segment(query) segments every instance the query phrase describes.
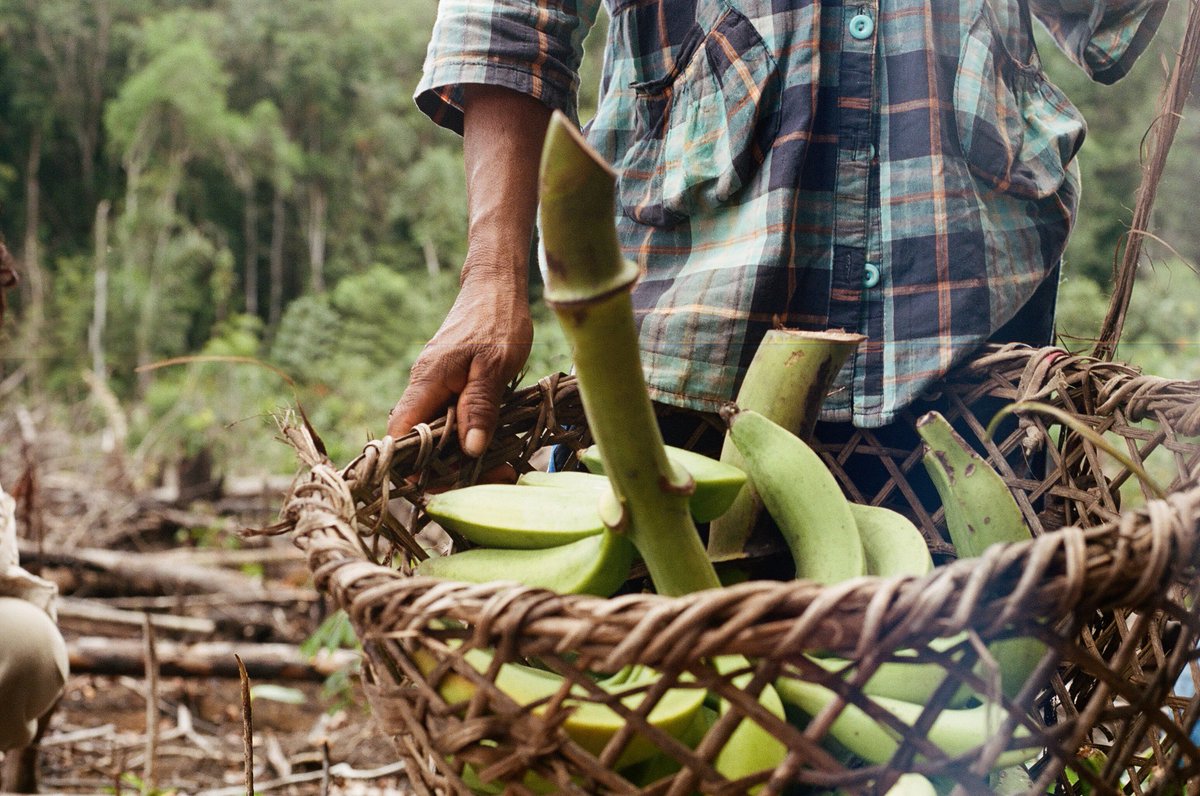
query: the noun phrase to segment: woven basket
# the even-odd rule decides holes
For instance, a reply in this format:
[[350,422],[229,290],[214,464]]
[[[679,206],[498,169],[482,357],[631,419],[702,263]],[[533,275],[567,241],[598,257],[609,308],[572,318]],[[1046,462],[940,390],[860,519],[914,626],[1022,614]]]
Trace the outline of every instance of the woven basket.
[[[342,471],[333,468],[303,429],[289,432],[310,469],[284,507],[285,523],[306,555],[318,586],[350,615],[365,651],[364,683],[378,722],[393,737],[417,793],[467,793],[466,776],[513,792],[713,794],[757,792],[885,792],[903,772],[918,771],[959,792],[991,792],[997,779],[988,773],[1018,727],[1032,734],[1043,751],[1026,766],[1038,793],[1164,792],[1200,777],[1200,750],[1189,735],[1200,713],[1200,699],[1180,682],[1198,682],[1200,510],[1200,383],[1157,379],[1121,365],[1070,355],[1061,349],[993,348],[951,375],[939,400],[945,415],[971,431],[1007,480],[1035,531],[1034,541],[993,548],[982,558],[948,562],[925,578],[862,578],[825,588],[807,581],[758,580],[677,599],[636,592],[608,599],[561,595],[508,583],[472,585],[411,576],[403,570],[425,518],[408,502],[430,489],[470,482],[481,472],[506,461],[522,472],[539,450],[553,443],[586,444],[586,425],[573,378],[557,376],[509,397],[489,453],[480,461],[463,461],[450,417],[397,440],[374,441]],[[927,740],[927,732],[961,681],[994,692],[985,643],[1010,634],[1036,635],[1050,650],[1025,688],[1005,709],[985,744],[950,757]],[[461,657],[470,648],[494,649],[496,662],[536,660],[574,684],[571,701],[605,701],[624,714],[629,732],[589,752],[560,726],[572,707],[565,688],[549,700],[522,708]],[[868,701],[856,686],[897,651],[963,632],[968,636],[952,654],[920,653],[951,674],[913,726],[903,725]],[[889,475],[877,493],[842,484],[856,501],[905,501],[937,553],[947,553],[939,513],[919,504],[911,479],[922,470],[916,450],[890,450],[866,430],[821,453],[837,475],[850,456],[873,456]],[[982,420],[968,409],[982,397],[1050,402],[1106,436],[1169,486],[1166,499],[1147,499],[1133,474],[1082,436],[1031,414],[1005,437],[987,441]],[[658,696],[671,686],[706,688],[729,708],[693,749],[645,721]],[[784,764],[772,772],[730,783],[713,766],[720,748],[743,716],[760,724],[789,748]],[[849,703],[889,726],[900,743],[887,763],[868,765],[829,740],[829,729]],[[758,704],[758,691],[781,676],[820,682],[840,695],[807,724],[783,722]],[[587,673],[614,672],[629,663],[643,663],[662,673],[635,710],[613,702]],[[653,782],[633,782],[614,766],[634,731],[681,767]],[[1050,472],[1043,481],[1017,477],[1007,463],[1019,447],[1047,449]],[[725,653],[747,656],[753,678],[717,674],[708,661]],[[472,698],[449,705],[438,690],[449,672],[474,682]],[[817,651],[832,652],[854,664],[854,678],[830,674],[805,656]]]

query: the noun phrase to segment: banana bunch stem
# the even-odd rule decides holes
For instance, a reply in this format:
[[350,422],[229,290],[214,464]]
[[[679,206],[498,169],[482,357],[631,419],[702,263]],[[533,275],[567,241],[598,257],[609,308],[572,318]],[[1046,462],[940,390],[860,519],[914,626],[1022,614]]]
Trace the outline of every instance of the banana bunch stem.
[[621,255],[613,219],[615,180],[613,173],[562,114],[556,112],[549,125],[541,163],[540,208],[545,294],[573,347],[577,380],[589,428],[599,447],[620,506],[618,511],[601,511],[612,528],[626,531],[643,559],[658,593],[675,596],[721,585],[701,543],[687,505],[694,485],[690,476],[668,460],[642,373],[630,290],[638,276],[637,267]]

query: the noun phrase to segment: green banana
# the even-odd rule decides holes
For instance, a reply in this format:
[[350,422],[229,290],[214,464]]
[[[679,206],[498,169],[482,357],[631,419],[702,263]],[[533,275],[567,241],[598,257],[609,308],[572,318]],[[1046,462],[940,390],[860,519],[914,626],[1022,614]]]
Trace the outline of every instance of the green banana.
[[611,491],[611,484],[608,478],[604,476],[582,471],[568,471],[548,472],[533,470],[518,476],[517,485],[579,489],[593,489],[601,493]]
[[[939,663],[895,660],[881,663],[862,687],[863,693],[872,696],[886,697],[918,704],[927,703],[948,675],[946,669]],[[813,663],[833,673],[843,672],[851,666],[850,662],[840,658],[805,656]],[[928,646],[938,652],[946,652],[961,644],[967,638],[964,632],[951,637],[934,639]],[[949,708],[958,708],[970,703],[976,694],[964,684],[950,699],[947,704]],[[911,650],[900,650],[895,653],[897,658],[913,657],[916,653]]]
[[[978,557],[992,544],[1028,541],[1032,535],[1021,511],[1009,489],[997,472],[963,440],[940,413],[930,411],[917,420],[916,429],[928,448],[923,462],[943,502],[948,533],[960,557]],[[1018,694],[1045,653],[1046,647],[1034,638],[1020,637],[993,642],[988,648],[998,665],[1001,691],[1011,699]]]
[[[973,708],[942,710],[924,736],[949,757],[955,757],[981,747],[995,735],[1007,713],[993,703],[985,703]],[[845,704],[829,729],[829,734],[856,755],[871,763],[884,763],[892,758],[900,746],[899,734],[853,704]],[[836,693],[820,685],[784,676],[775,682],[775,687],[782,700],[813,717],[836,698]],[[917,722],[926,706],[884,697],[871,697],[872,702],[904,724],[911,726]],[[996,769],[1012,766],[1032,758],[1042,750],[1040,744],[1013,748],[1001,754],[995,764]],[[1031,736],[1027,728],[1018,726],[1012,735],[1020,741]]]
[[729,434],[744,460],[751,481],[783,535],[795,564],[797,577],[829,584],[862,575],[865,570],[865,554],[853,513],[839,486],[819,456],[802,440],[760,414],[750,410],[740,411],[731,406],[721,411],[729,426]]
[[[866,337],[858,334],[835,331],[805,331],[790,329],[773,329],[768,331],[755,351],[736,397],[737,405],[743,409],[756,411],[805,440],[810,438],[824,399],[836,375],[847,358]],[[740,492],[726,512],[711,522],[706,552],[712,561],[722,561],[744,557],[745,546],[763,506],[752,482]],[[727,437],[720,455],[721,461],[743,469],[746,465],[736,447]]]
[[[992,773],[989,778],[989,784],[995,796],[1020,796],[1033,792],[1033,783],[1029,774],[1023,766],[1018,765],[998,770]],[[1087,789],[1082,792],[1087,793]]]
[[[583,686],[575,686],[562,704],[574,708],[561,725],[571,739],[597,757],[626,722],[625,718],[605,704],[585,700]],[[520,706],[529,708],[534,715],[543,715],[547,703],[562,689],[564,680],[554,673],[514,663],[500,665],[494,680],[496,686]],[[649,725],[678,738],[689,730],[704,701],[706,690],[696,687],[678,687],[667,690],[657,701],[646,717]],[[648,690],[660,675],[648,668],[641,666],[635,674],[619,673],[613,676],[625,678],[611,684],[603,679],[596,684],[632,711],[638,710]],[[467,704],[476,693],[476,685],[457,672],[448,671],[433,685],[449,705]],[[658,751],[651,739],[634,732],[616,761],[615,769],[651,759]],[[464,653],[463,658],[476,671],[484,675],[494,667],[492,652],[473,648]],[[439,666],[436,660],[427,650],[416,650],[409,655],[422,674],[427,677]]]
[[933,570],[934,566],[926,541],[914,524],[900,513],[883,507],[850,503],[850,509],[863,544],[867,574],[884,577],[903,576],[924,576]]
[[992,544],[1025,541],[1031,539],[1031,533],[1022,513],[1006,484],[990,464],[971,448],[939,412],[929,412],[917,420],[916,429],[928,449],[923,461],[944,504],[948,531],[960,557],[978,557]]
[[[685,470],[693,479],[695,488],[688,501],[689,511],[696,522],[709,522],[724,513],[737,496],[747,481],[746,473],[741,469],[689,450],[671,446],[664,446],[668,459],[672,464]],[[606,473],[599,446],[591,446],[580,453],[580,460],[591,473],[602,475]]]
[[477,545],[499,548],[528,549],[555,547],[598,534],[605,528],[598,509],[597,489],[576,487],[572,489],[504,484],[480,484],[431,495],[425,507],[426,513],[444,527],[456,532]]
[[[665,778],[674,775],[682,769],[681,763],[673,756],[665,752],[660,752],[652,757],[619,771],[623,777],[633,784],[644,789]],[[677,738],[687,747],[695,749],[715,722],[718,716],[717,711],[703,705],[695,716],[691,725]]]
[[908,773],[900,776],[892,787],[887,791],[885,796],[938,796],[932,783],[924,776],[914,773]]
[[[718,753],[714,763],[715,769],[727,779],[733,781],[765,771],[772,771],[782,763],[787,754],[787,746],[751,718],[744,718],[737,726]],[[771,713],[785,721],[784,707],[779,695],[771,684],[766,684],[758,696],[758,702]],[[745,668],[749,665],[746,659],[739,655],[724,655],[714,659],[713,664],[718,673],[725,674]],[[732,682],[738,689],[743,689],[753,680],[754,672],[750,671],[733,678]],[[726,700],[720,700],[719,713],[724,716],[731,707]],[[748,793],[754,794],[763,788],[761,784],[750,788]]]
[[562,594],[590,594],[607,597],[615,593],[628,579],[635,553],[633,546],[624,535],[604,530],[573,542],[556,547],[530,550],[481,547],[441,557],[431,557],[421,562],[416,569],[417,574],[464,582],[479,583],[501,580],[519,582],[530,587],[550,589]]

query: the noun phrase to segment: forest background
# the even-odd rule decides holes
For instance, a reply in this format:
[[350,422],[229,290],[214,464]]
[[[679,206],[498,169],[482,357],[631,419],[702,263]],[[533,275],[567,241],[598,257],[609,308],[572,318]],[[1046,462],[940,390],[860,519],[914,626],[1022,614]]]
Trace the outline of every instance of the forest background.
[[[403,389],[409,366],[452,302],[465,243],[465,201],[460,141],[419,114],[411,100],[436,12],[435,0],[0,0],[0,231],[20,261],[23,282],[0,335],[0,414],[25,406],[40,426],[70,431],[78,456],[117,455],[137,483],[148,487],[183,459],[204,455],[225,475],[256,476],[294,470],[290,449],[276,441],[272,417],[299,401],[339,463],[384,431],[388,411]],[[1046,69],[1088,118],[1090,131],[1079,158],[1084,180],[1084,202],[1065,262],[1058,320],[1064,346],[1086,351],[1103,318],[1114,263],[1131,215],[1144,147],[1188,3],[1175,2],[1153,46],[1127,78],[1111,88],[1093,83],[1046,42],[1041,46]],[[1200,377],[1200,229],[1194,195],[1200,147],[1199,98],[1194,92],[1159,195],[1153,230],[1159,241],[1148,244],[1118,357],[1158,376]],[[535,345],[527,371],[529,380],[570,367],[566,344],[540,299],[534,277]],[[580,93],[584,116],[595,105],[602,29],[589,37]],[[170,364],[196,354],[219,361]]]

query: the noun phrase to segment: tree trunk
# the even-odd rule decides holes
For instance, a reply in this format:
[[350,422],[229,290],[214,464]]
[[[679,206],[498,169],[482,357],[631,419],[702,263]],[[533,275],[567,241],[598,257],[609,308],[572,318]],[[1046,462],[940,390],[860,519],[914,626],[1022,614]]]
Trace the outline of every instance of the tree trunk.
[[244,193],[244,210],[243,225],[244,247],[244,311],[251,315],[257,315],[259,310],[258,297],[258,236],[257,232],[258,216],[258,208],[253,184]]
[[151,364],[155,353],[153,346],[154,336],[157,331],[160,299],[162,292],[162,270],[172,235],[174,220],[176,216],[178,193],[189,154],[186,150],[178,150],[170,155],[167,176],[158,203],[158,228],[152,255],[146,265],[148,270],[145,293],[140,310],[138,327],[135,332],[138,394],[143,397],[150,386],[151,376],[147,366]]
[[309,211],[308,240],[311,270],[311,289],[318,294],[325,292],[325,280],[324,275],[326,252],[328,197],[323,186],[318,185],[311,188],[309,192]]
[[108,279],[109,275],[108,250],[110,201],[102,200],[96,207],[94,230],[94,259],[95,267],[93,317],[88,329],[88,346],[92,363],[92,372],[98,382],[103,383],[106,379],[106,366],[103,343],[107,317]]
[[272,329],[278,326],[282,313],[284,265],[285,203],[282,191],[276,187],[272,205],[272,232],[269,265],[270,285],[268,323]]
[[45,274],[41,267],[39,234],[40,220],[40,166],[43,136],[42,129],[36,128],[31,135],[26,167],[25,184],[26,210],[22,264],[27,303],[25,310],[24,351],[28,364],[28,371],[35,387],[40,381],[37,353],[44,323],[46,289]]

